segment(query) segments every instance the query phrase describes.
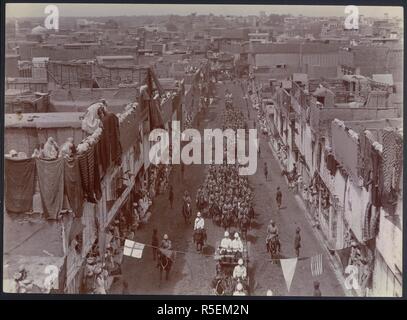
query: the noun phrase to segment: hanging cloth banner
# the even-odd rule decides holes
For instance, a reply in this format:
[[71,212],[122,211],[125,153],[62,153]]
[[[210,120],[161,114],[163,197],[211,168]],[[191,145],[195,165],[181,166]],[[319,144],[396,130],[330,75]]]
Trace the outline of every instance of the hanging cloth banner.
[[280,259],[280,261],[284,277],[284,279],[285,279],[288,291],[290,291],[290,289],[293,278],[295,271],[298,258],[292,258],[288,259]]
[[126,239],[125,241],[123,254],[127,256],[129,256],[140,259],[142,256],[143,250],[145,246],[144,244],[136,242]]
[[36,169],[37,167],[39,185],[42,203],[44,210],[44,214],[46,218],[56,220],[63,206],[64,192],[64,158],[59,158],[55,160],[48,160],[36,159]]
[[323,262],[322,254],[317,254],[319,255],[313,256],[311,258],[311,272],[313,277],[316,277],[322,274],[323,272]]
[[35,174],[36,168],[34,159],[15,160],[5,158],[5,193],[6,207],[7,211],[22,213],[32,210],[33,206],[33,196],[35,192]]
[[162,114],[160,108],[160,103],[159,99],[154,99],[149,101],[150,122],[150,126],[151,130],[158,128],[164,129],[164,122]]

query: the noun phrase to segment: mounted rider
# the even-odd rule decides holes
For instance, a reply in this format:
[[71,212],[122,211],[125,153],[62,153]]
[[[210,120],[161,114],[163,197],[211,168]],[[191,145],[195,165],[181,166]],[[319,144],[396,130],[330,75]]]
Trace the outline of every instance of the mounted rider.
[[278,250],[279,252],[280,247],[279,234],[279,230],[274,221],[272,220],[270,220],[270,222],[267,228],[267,235],[266,242],[268,245],[269,241],[276,241]]
[[250,225],[250,219],[248,215],[244,213],[240,219],[239,222],[239,227],[241,231],[243,236],[246,237],[246,234],[248,229]]
[[[198,243],[200,242],[202,244],[202,246],[206,239],[206,234],[204,218],[202,216],[200,212],[198,212],[194,224],[194,237],[195,241],[197,244],[197,248],[199,251],[198,247]],[[202,242],[199,241],[200,239]]]
[[187,190],[185,190],[183,198],[184,203],[189,203],[190,205],[191,201],[191,198]]
[[202,187],[200,187],[197,192],[196,201],[197,208],[200,210],[203,210],[205,206],[205,195],[203,190]]
[[159,268],[160,272],[160,282],[161,280],[162,272],[165,271],[165,278],[167,281],[169,277],[169,273],[174,259],[175,258],[174,253],[172,250],[172,244],[167,234],[164,234],[163,239],[160,244],[160,248],[158,252],[157,267]]
[[183,198],[183,203],[182,212],[186,224],[190,224],[190,217],[192,213],[191,199],[187,191],[185,191]]
[[204,228],[205,224],[204,219],[199,211],[197,214],[197,216],[194,223],[194,228],[195,232],[197,230],[204,230]]
[[160,248],[170,250],[172,249],[172,244],[170,239],[169,241],[169,238],[167,234],[164,234],[163,239],[161,242],[160,247]]

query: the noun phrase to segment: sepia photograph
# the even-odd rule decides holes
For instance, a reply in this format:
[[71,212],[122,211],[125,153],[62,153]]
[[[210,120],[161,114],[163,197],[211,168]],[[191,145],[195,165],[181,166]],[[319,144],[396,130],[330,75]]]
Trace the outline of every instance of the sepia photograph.
[[4,84],[4,147],[2,281],[3,292],[11,296],[47,295],[168,296],[278,297],[403,298],[403,133],[404,7],[388,6],[346,5],[286,5],[213,4],[5,3]]

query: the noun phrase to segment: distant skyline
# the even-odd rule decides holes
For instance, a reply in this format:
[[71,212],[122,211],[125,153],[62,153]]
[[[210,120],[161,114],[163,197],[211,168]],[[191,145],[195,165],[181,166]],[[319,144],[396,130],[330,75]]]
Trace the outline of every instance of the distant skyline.
[[[321,16],[325,17],[334,16],[345,16],[344,10],[345,6],[302,5],[219,5],[209,4],[205,5],[173,4],[97,4],[93,3],[87,4],[62,4],[55,3],[59,8],[59,13],[61,17],[92,17],[115,16],[157,15],[166,15],[170,14],[179,15],[186,15],[196,12],[197,14],[234,15],[238,16],[257,15],[263,10],[267,15],[272,13],[279,14],[287,14],[309,16]],[[8,3],[6,6],[6,18],[41,17],[45,17],[44,8],[52,3],[39,4],[35,3]],[[379,6],[359,6],[359,13],[369,17],[384,17],[384,13],[388,13],[390,17],[396,17],[403,18],[403,7]]]

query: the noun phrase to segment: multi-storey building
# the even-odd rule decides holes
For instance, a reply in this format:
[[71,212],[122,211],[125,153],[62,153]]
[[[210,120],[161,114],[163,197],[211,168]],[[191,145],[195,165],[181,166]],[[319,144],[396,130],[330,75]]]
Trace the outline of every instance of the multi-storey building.
[[[392,246],[401,239],[401,187],[400,183],[402,160],[402,125],[400,105],[392,103],[393,87],[359,75],[345,75],[338,79],[312,80],[305,77],[294,77],[289,81],[272,81],[273,102],[264,107],[273,145],[286,172],[291,172],[295,166],[301,177],[298,191],[304,198],[315,225],[323,235],[328,247],[334,250],[350,247],[351,243],[356,243],[364,253],[362,261],[358,266],[361,288],[357,293],[361,295],[387,295],[392,296],[401,294],[401,250],[397,244],[391,253],[385,251],[386,246]],[[344,270],[347,265],[347,260],[343,262]]]

